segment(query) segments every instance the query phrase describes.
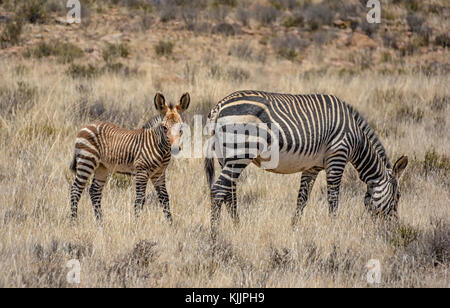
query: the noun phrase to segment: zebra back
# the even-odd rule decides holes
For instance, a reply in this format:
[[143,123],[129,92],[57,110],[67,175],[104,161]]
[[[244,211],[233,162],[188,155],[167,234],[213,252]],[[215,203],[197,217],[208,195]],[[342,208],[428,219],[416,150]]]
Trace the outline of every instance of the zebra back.
[[153,117],[144,124],[142,128],[147,129],[148,129],[152,128],[161,123],[164,117],[161,115],[157,115]]

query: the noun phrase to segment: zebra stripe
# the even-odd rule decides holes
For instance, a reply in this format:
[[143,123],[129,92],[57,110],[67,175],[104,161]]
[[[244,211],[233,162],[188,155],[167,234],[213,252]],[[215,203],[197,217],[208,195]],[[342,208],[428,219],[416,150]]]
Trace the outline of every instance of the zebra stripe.
[[170,222],[172,221],[169,203],[169,198],[166,187],[165,172],[171,158],[171,150],[179,151],[181,131],[173,128],[182,123],[181,114],[189,107],[190,97],[187,92],[182,96],[178,105],[166,104],[164,95],[157,93],[154,100],[155,106],[161,115],[152,118],[141,129],[129,130],[108,122],[97,122],[86,126],[79,131],[76,138],[74,156],[71,168],[76,174],[70,193],[71,216],[73,220],[77,217],[78,203],[82,193],[89,180],[93,176],[89,191],[96,219],[100,219],[102,215],[101,210],[101,203],[102,191],[109,174],[114,172],[132,175],[136,175],[136,185],[135,214],[139,215],[145,203],[146,184],[150,180],[154,186],[166,217]]
[[[407,164],[407,157],[403,156],[391,167],[384,148],[375,132],[355,109],[335,96],[319,94],[301,95],[270,93],[259,91],[239,91],[231,94],[220,101],[210,112],[208,116],[211,126],[210,134],[214,139],[210,144],[208,156],[205,161],[205,168],[211,191],[212,205],[211,220],[213,232],[217,226],[221,206],[225,204],[233,218],[238,222],[236,199],[236,181],[243,169],[252,162],[259,166],[261,161],[260,152],[243,160],[241,157],[224,157],[218,158],[223,170],[214,184],[214,163],[211,153],[223,153],[224,145],[217,141],[217,129],[219,125],[234,125],[242,122],[255,124],[262,123],[275,125],[280,129],[279,144],[279,161],[277,166],[267,171],[288,174],[302,171],[300,187],[293,223],[297,221],[307,202],[309,194],[320,171],[325,170],[327,179],[327,192],[330,212],[335,212],[338,206],[340,185],[345,165],[349,162],[356,168],[362,181],[367,184],[365,204],[369,209],[377,213],[397,215],[397,207],[399,196],[398,179]],[[265,143],[270,144],[271,140],[267,139]]]

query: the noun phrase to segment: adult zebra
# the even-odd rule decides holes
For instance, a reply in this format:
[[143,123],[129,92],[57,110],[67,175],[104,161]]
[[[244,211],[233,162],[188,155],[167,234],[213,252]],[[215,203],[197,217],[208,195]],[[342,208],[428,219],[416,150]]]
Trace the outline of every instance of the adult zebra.
[[75,152],[71,167],[76,174],[70,193],[71,213],[72,219],[76,219],[79,199],[89,179],[93,174],[93,179],[89,191],[96,219],[101,219],[101,211],[100,206],[102,191],[108,175],[113,172],[136,175],[136,182],[135,214],[138,215],[145,202],[145,193],[149,178],[154,186],[167,219],[171,222],[171,215],[169,205],[169,197],[167,193],[165,181],[165,172],[171,158],[171,152],[179,152],[181,145],[181,125],[182,121],[181,114],[189,107],[190,97],[187,92],[182,96],[179,105],[167,104],[163,95],[157,92],[154,99],[155,108],[162,114],[153,118],[141,129],[131,130],[125,129],[108,122],[96,122],[85,127],[78,132],[75,144]]
[[[296,223],[307,202],[309,194],[317,176],[321,170],[326,170],[328,199],[330,213],[337,209],[341,180],[346,163],[351,162],[358,172],[361,180],[368,185],[364,203],[368,209],[381,214],[397,216],[397,207],[400,194],[398,179],[406,167],[408,160],[406,156],[401,156],[391,168],[384,148],[375,133],[355,109],[332,95],[297,95],[270,93],[259,91],[238,91],[222,99],[210,112],[208,116],[211,137],[205,162],[205,169],[211,192],[211,226],[214,235],[220,216],[220,208],[224,203],[235,222],[239,222],[236,199],[236,181],[243,169],[253,162],[259,167],[264,161],[261,142],[251,142],[251,133],[246,129],[239,132],[235,129],[238,124],[273,125],[267,131],[273,131],[275,127],[279,132],[277,139],[268,137],[264,142],[270,146],[276,139],[278,150],[278,164],[267,169],[272,172],[286,174],[302,172],[296,210],[292,222]],[[219,177],[214,183],[214,152],[223,168]],[[238,143],[236,138],[216,138],[218,133],[235,135],[240,134],[244,136],[244,142]],[[242,146],[246,148],[244,156],[242,151],[227,152],[230,148],[236,149]]]

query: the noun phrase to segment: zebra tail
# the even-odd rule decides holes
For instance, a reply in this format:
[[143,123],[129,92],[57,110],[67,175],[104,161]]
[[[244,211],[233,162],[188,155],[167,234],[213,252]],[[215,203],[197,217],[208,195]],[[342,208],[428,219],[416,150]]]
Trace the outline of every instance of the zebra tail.
[[210,190],[211,192],[214,181],[215,167],[214,157],[206,157],[204,162],[204,166],[207,179]]
[[76,172],[76,163],[77,165],[76,160],[76,156],[74,155],[73,159],[70,165],[70,169],[72,172]]

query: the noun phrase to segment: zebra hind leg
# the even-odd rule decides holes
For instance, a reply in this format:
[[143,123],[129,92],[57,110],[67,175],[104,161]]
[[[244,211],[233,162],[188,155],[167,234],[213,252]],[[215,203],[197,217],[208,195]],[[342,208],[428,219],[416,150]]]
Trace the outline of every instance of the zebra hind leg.
[[220,220],[220,213],[222,205],[225,205],[236,226],[239,222],[239,218],[237,210],[236,193],[236,181],[243,170],[251,163],[251,159],[240,159],[238,160],[228,161],[224,163],[224,166],[220,175],[212,188],[211,195],[211,232],[214,238],[215,237]]
[[323,168],[313,168],[303,172],[301,178],[301,182],[297,200],[297,206],[294,215],[292,219],[292,226],[296,225],[306,205],[312,188],[314,184],[318,174]]
[[86,164],[75,164],[74,168],[76,173],[75,178],[70,191],[71,220],[75,220],[77,218],[78,204],[82,193],[89,179],[93,173],[95,169],[91,166]]
[[102,218],[101,205],[102,192],[104,185],[105,185],[108,173],[106,168],[102,167],[99,167],[95,172],[94,178],[91,185],[89,189],[89,192],[96,220],[100,220]]

